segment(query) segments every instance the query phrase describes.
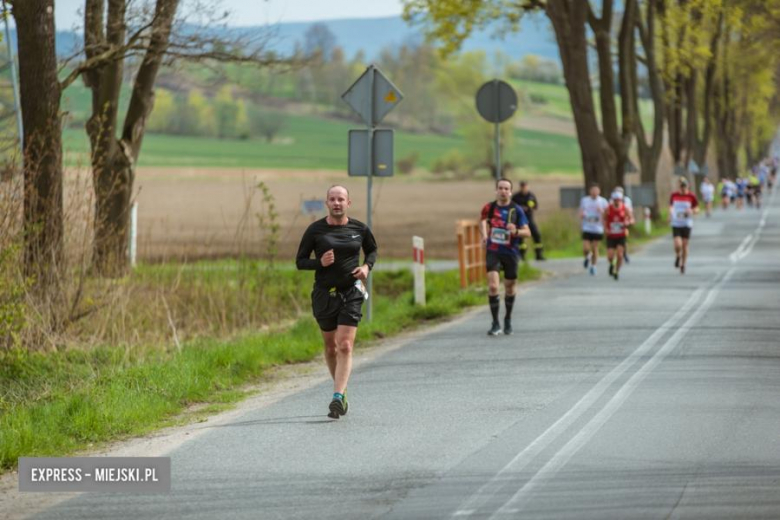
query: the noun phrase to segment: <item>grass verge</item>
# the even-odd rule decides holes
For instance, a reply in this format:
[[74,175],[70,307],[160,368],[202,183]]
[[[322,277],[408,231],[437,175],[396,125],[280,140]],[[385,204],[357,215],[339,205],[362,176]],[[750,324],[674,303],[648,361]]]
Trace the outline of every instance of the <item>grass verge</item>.
[[[289,328],[245,335],[231,340],[195,339],[185,343],[181,349],[157,348],[102,347],[82,350],[72,349],[46,354],[16,350],[0,353],[0,472],[15,467],[19,456],[62,456],[104,442],[141,434],[174,423],[189,406],[200,403],[213,412],[245,396],[242,386],[258,380],[269,367],[312,360],[321,353],[321,338],[314,320],[309,316],[298,319]],[[457,271],[427,274],[427,307],[417,307],[413,303],[411,274],[407,271],[375,272],[375,307],[374,320],[359,327],[356,347],[363,347],[372,340],[392,335],[425,322],[454,315],[464,308],[484,303],[484,288],[460,290]],[[520,280],[538,279],[540,272],[524,264],[520,272]]]

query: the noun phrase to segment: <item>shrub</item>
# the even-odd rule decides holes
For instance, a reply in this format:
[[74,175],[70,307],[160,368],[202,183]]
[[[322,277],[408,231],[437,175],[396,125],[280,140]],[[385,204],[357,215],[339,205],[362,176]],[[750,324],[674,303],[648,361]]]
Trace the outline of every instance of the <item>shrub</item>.
[[466,173],[472,171],[465,156],[458,149],[451,149],[433,163],[432,172],[439,174],[447,172],[460,173]]
[[404,157],[399,159],[396,163],[397,168],[401,174],[410,174],[414,169],[419,159],[419,152],[414,152]]
[[30,280],[24,278],[18,270],[20,251],[19,244],[15,244],[0,251],[0,350],[20,347],[20,335],[26,323],[25,316],[26,309],[25,298],[27,290],[30,286]]

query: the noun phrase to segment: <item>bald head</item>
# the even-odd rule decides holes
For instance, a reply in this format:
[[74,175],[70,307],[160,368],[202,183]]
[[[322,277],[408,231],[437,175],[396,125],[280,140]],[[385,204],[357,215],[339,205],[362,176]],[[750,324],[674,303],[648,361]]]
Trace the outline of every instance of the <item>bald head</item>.
[[334,190],[343,190],[344,194],[348,200],[349,198],[349,192],[347,188],[345,186],[341,185],[332,185],[327,191],[326,195],[326,199],[331,196],[331,191]]

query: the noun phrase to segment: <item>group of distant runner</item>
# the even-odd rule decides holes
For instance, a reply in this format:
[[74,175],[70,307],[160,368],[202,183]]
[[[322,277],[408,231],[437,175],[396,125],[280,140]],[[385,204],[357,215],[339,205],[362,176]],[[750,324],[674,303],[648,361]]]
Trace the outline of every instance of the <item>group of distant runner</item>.
[[[739,176],[733,179],[725,178],[718,183],[717,190],[721,197],[721,206],[724,211],[733,205],[738,211],[746,207],[761,208],[762,194],[764,189],[772,189],[776,181],[778,164],[778,159],[765,159],[755,166],[743,176]],[[709,182],[707,189],[711,191],[710,202],[714,197],[715,187]]]
[[[620,185],[614,188],[608,200],[600,195],[600,187],[594,184],[589,189],[589,194],[581,199],[579,210],[582,234],[583,254],[583,266],[595,277],[597,270],[599,244],[606,235],[607,257],[609,265],[609,275],[617,281],[624,262],[628,262],[627,247],[630,226],[635,223],[633,204]],[[683,274],[685,273],[689,241],[693,224],[693,215],[698,213],[698,198],[690,191],[689,182],[684,176],[678,180],[678,190],[670,195],[669,218],[673,230],[675,257],[675,266]]]
[[[328,216],[311,224],[302,237],[296,260],[298,269],[315,270],[312,310],[321,331],[325,349],[325,359],[334,383],[334,391],[329,407],[329,417],[336,419],[348,413],[347,384],[352,368],[352,350],[358,325],[362,317],[362,304],[368,296],[363,284],[377,259],[377,245],[371,230],[364,224],[346,215],[351,202],[346,186],[335,185],[328,189],[326,200]],[[512,312],[515,302],[519,263],[525,259],[527,247],[523,239],[533,239],[536,260],[544,260],[542,238],[533,217],[539,203],[526,182],[521,182],[519,191],[513,194],[513,182],[503,177],[495,182],[496,198],[482,207],[479,227],[486,253],[485,259],[488,283],[488,301],[492,320],[488,335],[512,334]],[[628,262],[627,245],[630,227],[635,223],[633,203],[620,185],[612,189],[608,200],[601,196],[599,185],[592,185],[580,202],[579,214],[582,236],[583,266],[591,275],[596,276],[600,242],[606,237],[609,275],[617,281],[623,264]],[[718,192],[724,210],[733,204],[737,208],[760,207],[762,190],[774,186],[779,160],[775,159],[762,161],[745,176],[733,181],[725,177],[716,188],[706,177],[699,188],[706,213],[709,217]],[[669,198],[669,217],[674,241],[675,267],[685,274],[694,215],[699,212],[699,202],[685,177],[680,177],[677,190]],[[504,320],[500,322],[500,271],[504,271]],[[361,250],[365,261],[359,263]]]

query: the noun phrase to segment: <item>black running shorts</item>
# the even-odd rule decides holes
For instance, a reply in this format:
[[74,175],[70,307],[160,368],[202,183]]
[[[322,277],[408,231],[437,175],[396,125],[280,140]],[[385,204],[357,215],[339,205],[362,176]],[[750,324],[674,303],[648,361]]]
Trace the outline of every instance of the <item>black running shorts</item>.
[[508,254],[501,254],[491,251],[487,251],[486,256],[486,271],[489,272],[493,271],[498,272],[503,268],[504,274],[504,278],[507,280],[516,280],[518,276],[519,257]]
[[673,237],[680,237],[684,239],[689,239],[691,234],[691,228],[689,227],[674,227],[672,228],[673,232]]
[[599,233],[582,232],[582,240],[585,241],[601,241],[603,238],[603,234]]
[[313,314],[321,330],[327,332],[336,330],[338,325],[344,325],[357,327],[362,317],[362,305],[364,301],[363,293],[354,286],[342,291],[321,289],[315,286],[311,294]]
[[625,248],[626,244],[626,237],[619,237],[613,238],[607,237],[607,249],[616,249],[619,245]]

